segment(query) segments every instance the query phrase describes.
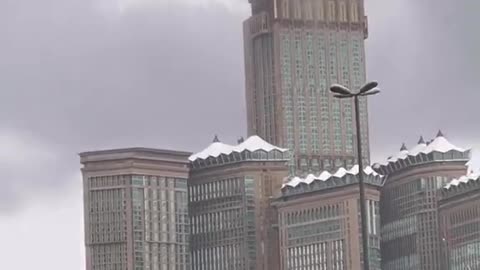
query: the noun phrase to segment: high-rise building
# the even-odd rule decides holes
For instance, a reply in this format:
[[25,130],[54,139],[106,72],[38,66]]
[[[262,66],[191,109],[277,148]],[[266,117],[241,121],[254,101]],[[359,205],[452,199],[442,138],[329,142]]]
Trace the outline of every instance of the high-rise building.
[[[362,243],[360,211],[360,200],[358,180],[358,165],[347,171],[343,167],[333,174],[324,172],[317,177],[310,175],[305,178],[295,177],[282,187],[282,195],[274,204],[278,212],[278,221],[281,259],[280,270],[362,270]],[[380,190],[385,178],[373,171],[371,167],[366,167],[365,172],[365,186],[367,205],[367,220],[369,236],[369,244],[370,270],[380,270],[380,221],[379,210]]]
[[[319,173],[324,170],[334,171],[341,167],[351,168],[356,162],[356,146],[355,112],[352,99],[338,100],[329,93],[329,87],[336,82],[354,90],[359,89],[366,81],[364,40],[368,33],[363,0],[249,0],[253,15],[244,22],[244,38],[248,135],[256,134],[273,144],[290,149],[293,153],[290,165],[293,174]],[[367,103],[366,98],[360,98],[360,104],[362,145],[365,164],[369,164],[369,141]]]
[[380,217],[381,215],[382,270],[401,270],[405,269],[434,270],[441,269],[444,261],[442,257],[438,215],[438,197],[443,186],[453,179],[466,174],[467,170],[467,163],[470,157],[470,151],[454,146],[439,132],[434,140],[426,142],[421,138],[416,146],[408,150],[406,146],[402,146],[400,152],[393,156],[383,163],[374,165],[374,170],[388,177],[381,191]]
[[280,191],[283,181],[288,175],[287,163],[289,158],[288,150],[272,146],[257,136],[253,136],[235,146],[222,143],[217,140],[201,152],[191,156],[191,174],[188,182],[189,194],[189,206],[192,228],[191,234],[192,270],[267,270],[278,269],[278,251],[277,234],[273,225],[276,217],[271,210],[270,205],[271,197],[277,195]]
[[189,168],[188,158],[191,153],[141,148],[133,148],[80,153],[83,179],[86,258],[86,270],[186,270],[190,270],[189,247],[189,220],[188,216],[187,183]]
[[441,270],[469,270],[480,269],[480,174],[471,174],[451,181],[442,190],[439,205],[439,216],[443,250],[442,254],[444,259]]

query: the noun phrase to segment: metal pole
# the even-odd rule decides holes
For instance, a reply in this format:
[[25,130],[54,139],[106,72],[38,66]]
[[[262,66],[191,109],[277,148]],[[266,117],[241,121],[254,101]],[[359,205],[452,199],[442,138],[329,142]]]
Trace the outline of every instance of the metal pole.
[[362,149],[361,134],[360,123],[359,102],[359,98],[357,94],[354,97],[355,106],[357,138],[357,154],[359,170],[358,176],[359,178],[360,200],[360,206],[362,233],[363,254],[363,258],[364,270],[369,270],[369,253],[368,244],[369,240],[367,219],[366,214],[366,203],[364,181],[363,163],[362,156]]
[[445,238],[443,239],[445,251],[446,261],[447,267],[446,265],[447,270],[450,270],[451,269],[451,265],[450,265],[451,263],[450,258],[449,245],[447,239],[448,238]]

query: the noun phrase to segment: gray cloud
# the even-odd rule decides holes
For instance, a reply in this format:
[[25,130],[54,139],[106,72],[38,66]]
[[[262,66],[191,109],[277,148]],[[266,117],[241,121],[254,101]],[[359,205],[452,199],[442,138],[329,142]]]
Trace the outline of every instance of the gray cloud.
[[[102,13],[87,1],[73,0],[67,1],[51,0],[28,9],[24,4],[31,1],[6,2],[0,5],[7,28],[3,23],[2,34],[8,42],[0,44],[0,109],[1,130],[12,130],[28,134],[60,157],[54,164],[46,163],[36,178],[29,175],[13,175],[16,170],[36,171],[28,167],[38,161],[32,157],[19,166],[11,166],[0,173],[3,180],[8,178],[18,186],[36,188],[51,183],[47,188],[58,189],[65,185],[65,176],[79,169],[77,153],[84,150],[135,145],[193,150],[203,147],[217,133],[225,140],[233,140],[244,133],[243,55],[241,29],[241,15],[230,13],[222,6],[212,9],[190,9],[181,5],[171,5],[169,9],[138,9],[115,18]],[[23,198],[21,190],[12,185],[1,198],[1,205],[12,208]]]
[[[47,0],[41,1],[5,0],[0,3],[0,60],[0,132],[29,135],[19,136],[26,145],[38,145],[55,154],[55,160],[38,160],[35,155],[28,155],[22,164],[0,166],[0,177],[16,183],[0,193],[0,205],[12,210],[34,198],[22,195],[28,190],[43,187],[43,192],[55,192],[67,185],[71,175],[79,169],[77,152],[93,149],[142,145],[194,151],[204,147],[217,132],[223,140],[232,141],[245,133],[242,21],[247,15],[247,7],[236,13],[220,5],[205,8],[171,4],[166,8],[141,8],[119,14],[99,9],[96,1],[74,0]],[[480,22],[476,12],[480,7],[476,1],[392,1],[370,0],[367,7],[370,20],[370,36],[367,43],[369,77],[380,81],[384,92],[370,102],[372,145],[373,151],[378,158],[397,150],[403,140],[413,143],[421,133],[431,137],[441,127],[455,142],[473,142],[479,134],[479,126],[475,124],[477,102],[480,98],[476,77],[480,68],[479,55],[476,51],[480,44],[475,28]]]
[[[370,23],[370,36],[367,46],[369,77],[380,80],[384,91],[381,96],[372,98],[370,110],[371,114],[372,146],[374,152],[397,151],[402,141],[406,140],[411,145],[415,143],[419,135],[433,136],[440,127],[455,143],[471,143],[477,140],[480,130],[478,126],[476,108],[480,99],[477,80],[480,69],[480,55],[476,50],[480,44],[480,39],[475,26],[479,24],[480,19],[475,13],[480,7],[480,2],[467,0],[454,2],[444,0],[438,1],[387,1],[371,0],[368,4]],[[397,141],[397,146],[391,143]]]

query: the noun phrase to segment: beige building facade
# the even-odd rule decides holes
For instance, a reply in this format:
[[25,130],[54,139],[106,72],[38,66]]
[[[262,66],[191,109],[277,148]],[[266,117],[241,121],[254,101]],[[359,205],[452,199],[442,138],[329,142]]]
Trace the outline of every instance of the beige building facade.
[[216,141],[203,151],[191,156],[191,173],[188,184],[189,190],[189,208],[192,227],[191,240],[192,262],[192,270],[263,270],[278,269],[278,251],[277,234],[273,226],[276,217],[270,209],[271,198],[280,192],[283,181],[288,175],[287,163],[289,156],[286,150],[271,145],[254,135],[235,147]]
[[439,213],[440,231],[442,239],[442,256],[445,260],[440,270],[469,270],[480,269],[480,174],[472,174],[453,180],[443,188],[440,195],[439,208]]
[[[273,144],[290,149],[293,155],[289,164],[293,175],[318,174],[324,170],[333,171],[341,167],[351,168],[356,162],[356,146],[355,111],[353,107],[353,101],[349,99],[341,100],[334,98],[328,90],[332,84],[338,83],[355,90],[360,88],[366,81],[364,41],[367,37],[368,31],[363,0],[250,0],[253,15],[244,22],[244,38],[248,135],[258,135]],[[370,164],[367,100],[361,97],[360,103],[362,146],[364,153],[365,164]]]
[[187,198],[188,157],[191,153],[145,148],[131,148],[80,153],[83,178],[86,259],[86,270],[190,270],[189,237],[189,224]]
[[[361,238],[360,201],[358,181],[358,166],[355,166],[352,170],[348,171],[342,168],[332,175],[326,172],[317,177],[310,175],[306,178],[294,178],[282,187],[282,195],[275,201],[274,205],[278,212],[278,221],[281,263],[280,270],[361,270],[363,264],[361,254],[362,247]],[[379,209],[380,191],[384,178],[368,167],[365,171],[367,214],[367,220],[369,236],[369,242],[370,270],[380,270],[380,222]]]
[[442,269],[444,262],[442,258],[438,210],[438,198],[444,185],[453,179],[466,174],[467,166],[470,156],[470,151],[454,146],[439,132],[436,138],[430,141],[426,142],[421,138],[416,146],[410,149],[403,145],[400,152],[390,158],[382,164],[375,164],[374,168],[380,173],[386,175],[387,179],[382,189],[380,214],[381,218],[382,260],[382,270],[402,270],[406,269],[433,270]]

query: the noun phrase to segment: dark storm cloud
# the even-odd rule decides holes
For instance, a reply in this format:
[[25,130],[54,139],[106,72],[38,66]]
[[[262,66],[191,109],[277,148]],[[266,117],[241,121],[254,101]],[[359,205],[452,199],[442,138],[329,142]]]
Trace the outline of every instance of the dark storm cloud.
[[[0,193],[2,209],[14,209],[19,203],[34,198],[24,195],[37,191],[60,191],[79,168],[77,152],[101,148],[135,146],[163,147],[194,151],[204,147],[217,132],[221,139],[232,142],[245,131],[242,21],[248,14],[229,11],[221,6],[210,9],[173,4],[165,8],[144,8],[118,14],[114,9],[109,12],[98,8],[98,2],[111,3],[116,1],[56,0],[31,1],[23,0],[0,0],[0,134],[17,135],[23,146],[41,145],[41,149],[54,153],[53,158],[29,155],[20,162],[0,166],[1,181],[10,183]],[[470,140],[479,134],[479,125],[475,124],[475,112],[480,96],[475,78],[479,74],[478,33],[479,18],[475,13],[479,7],[476,1],[456,1],[370,0],[367,7],[370,20],[370,35],[367,45],[368,77],[379,80],[384,92],[371,100],[371,130],[373,151],[381,154],[396,150],[402,140],[413,140],[422,133],[432,137],[439,127],[458,140]]]

